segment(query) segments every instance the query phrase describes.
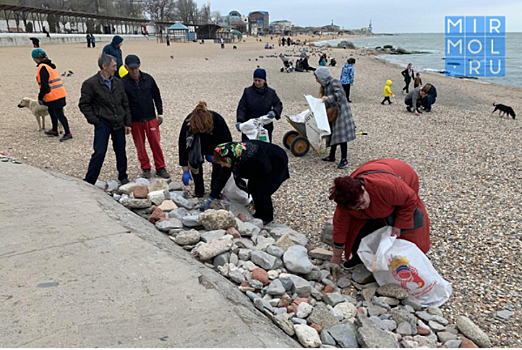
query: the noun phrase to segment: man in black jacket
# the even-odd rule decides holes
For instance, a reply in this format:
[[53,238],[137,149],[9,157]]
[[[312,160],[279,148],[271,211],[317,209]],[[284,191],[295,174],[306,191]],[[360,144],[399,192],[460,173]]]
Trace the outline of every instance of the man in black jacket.
[[436,87],[429,83],[428,83],[423,87],[423,91],[427,94],[422,100],[422,106],[421,108],[425,110],[427,112],[431,112],[432,104],[436,103],[437,93]]
[[117,35],[115,35],[110,43],[106,45],[105,46],[102,51],[102,54],[106,54],[115,57],[117,65],[116,71],[114,75],[121,78],[119,74],[120,67],[123,65],[122,52],[121,48],[124,40],[121,36]]
[[[254,71],[253,77],[254,83],[249,87],[244,89],[244,92],[237,108],[237,122],[236,127],[240,132],[238,124],[243,123],[251,119],[257,118],[266,115],[270,118],[280,119],[283,107],[282,103],[275,90],[269,87],[266,83],[266,70],[259,68]],[[273,123],[269,123],[263,127],[268,131],[270,142],[272,142]],[[242,134],[242,141],[248,140],[248,137],[244,134]]]
[[[125,67],[129,73],[122,79],[129,102],[132,119],[132,135],[136,148],[142,171],[142,177],[148,179],[151,177],[151,164],[147,152],[145,142],[145,138],[147,138],[152,151],[157,175],[166,179],[171,178],[165,167],[164,155],[161,147],[159,126],[163,121],[162,116],[163,112],[162,101],[160,91],[153,77],[146,73],[140,71],[140,60],[138,56],[134,55],[128,55],[125,59]],[[156,113],[154,105],[158,113],[158,118],[156,118]]]
[[81,89],[81,95],[79,103],[79,108],[89,123],[95,126],[94,135],[94,149],[84,181],[95,185],[101,170],[108,147],[109,138],[111,136],[116,157],[118,178],[122,184],[128,183],[127,169],[126,144],[125,135],[131,134],[131,117],[128,100],[122,81],[114,77],[117,67],[116,58],[102,53],[98,61],[100,71],[90,78],[83,82]]

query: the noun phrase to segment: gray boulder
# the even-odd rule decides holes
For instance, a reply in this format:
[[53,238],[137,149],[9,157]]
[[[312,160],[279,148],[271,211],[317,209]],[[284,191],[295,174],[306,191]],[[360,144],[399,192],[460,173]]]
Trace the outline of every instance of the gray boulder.
[[268,294],[271,295],[279,296],[284,294],[286,291],[286,290],[282,283],[279,279],[276,279],[269,284],[267,291]]
[[194,209],[194,205],[188,200],[180,195],[173,191],[170,193],[171,198],[177,206],[182,207],[189,210]]
[[323,300],[329,305],[333,307],[336,305],[345,301],[343,297],[340,293],[328,293],[323,296]]
[[161,231],[164,232],[169,232],[169,230],[174,229],[182,229],[183,225],[179,219],[172,218],[166,220],[160,221],[156,223],[156,228]]
[[267,247],[266,252],[271,255],[280,258],[282,258],[285,252],[283,249],[275,245],[271,245]]
[[237,218],[235,220],[237,225],[237,229],[241,236],[248,237],[259,234],[261,230],[260,228],[248,222],[244,222]]
[[282,274],[281,273],[280,278],[284,278],[288,277],[293,283],[291,291],[293,292],[291,293],[295,293],[300,297],[307,297],[310,295],[312,288],[309,282],[302,278],[298,276],[291,274]]
[[277,240],[286,233],[288,233],[293,243],[304,246],[309,242],[306,236],[297,232],[286,225],[272,223],[264,227],[275,240]]
[[333,222],[331,218],[330,220],[323,224],[322,230],[321,233],[321,242],[322,242],[330,246],[334,245],[333,244]]
[[208,242],[222,238],[226,233],[226,231],[221,229],[217,229],[219,230],[208,231],[201,234],[201,240],[204,242],[208,243]]
[[231,227],[236,227],[236,221],[232,213],[228,211],[224,210],[218,210],[210,209],[200,214],[199,220],[206,230],[226,230]]
[[291,272],[296,273],[306,274],[312,272],[313,265],[308,258],[307,250],[304,246],[296,245],[291,247],[284,253],[283,258],[284,263],[287,270]]
[[397,284],[388,284],[381,286],[377,289],[377,293],[383,296],[396,298],[397,299],[405,299],[409,296],[408,292],[399,285]]
[[327,330],[328,332],[334,339],[339,346],[343,348],[359,348],[359,344],[358,344],[356,336],[357,330],[354,324],[348,323],[343,324],[339,324],[332,327]]
[[273,322],[284,331],[287,335],[292,336],[295,334],[294,326],[292,322],[288,320],[284,313],[276,316],[272,318]]
[[[181,218],[182,221],[184,226],[193,228],[194,227],[198,227],[202,226],[200,222],[199,221],[199,215],[192,215],[188,216],[185,216]],[[181,208],[184,210],[187,210],[183,208]]]
[[308,322],[317,324],[322,327],[324,333],[324,330],[336,325],[340,323],[337,319],[324,303],[318,302],[315,306],[311,314],[308,318]]
[[356,317],[356,323],[359,327],[357,330],[356,337],[358,342],[362,347],[371,348],[399,348],[399,344],[393,336],[389,333],[381,329],[366,317],[358,313]]
[[200,234],[198,231],[194,230],[189,230],[191,231],[182,231],[177,234],[175,239],[175,243],[179,245],[192,245],[198,243],[200,240]]
[[335,347],[336,343],[335,340],[330,334],[327,330],[323,329],[321,333],[320,334],[320,338],[323,344],[324,345],[322,346],[327,345]]
[[353,272],[352,274],[352,278],[355,282],[363,284],[374,282],[375,280],[372,273],[365,268],[364,264],[360,264],[355,267]]
[[278,264],[278,259],[280,263],[282,261],[281,260],[273,256],[261,251],[252,251],[251,254],[251,260],[252,262],[266,270],[270,270],[276,268],[275,266]]

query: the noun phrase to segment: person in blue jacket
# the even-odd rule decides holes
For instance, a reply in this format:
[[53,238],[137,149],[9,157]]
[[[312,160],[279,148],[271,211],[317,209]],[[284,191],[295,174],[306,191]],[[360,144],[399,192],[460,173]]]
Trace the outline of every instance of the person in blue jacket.
[[110,55],[116,58],[117,68],[115,75],[116,76],[120,78],[119,71],[120,67],[123,66],[122,52],[121,47],[124,39],[120,36],[116,34],[113,38],[111,43],[106,45],[103,49],[102,53]]
[[353,84],[354,80],[354,69],[353,65],[354,65],[356,61],[355,58],[349,58],[346,63],[343,67],[341,74],[340,81],[343,87],[348,102],[351,103],[350,97],[350,93],[351,85]]

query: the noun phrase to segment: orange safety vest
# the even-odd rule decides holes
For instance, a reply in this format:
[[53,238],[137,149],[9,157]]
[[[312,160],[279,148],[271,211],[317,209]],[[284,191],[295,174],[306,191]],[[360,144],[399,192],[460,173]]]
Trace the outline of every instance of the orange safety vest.
[[41,68],[45,66],[49,74],[49,82],[50,92],[44,95],[43,100],[47,102],[55,101],[59,99],[67,96],[66,92],[60,77],[58,71],[46,64],[40,64],[37,70],[37,74],[36,78],[40,88],[41,88],[41,79],[40,74]]

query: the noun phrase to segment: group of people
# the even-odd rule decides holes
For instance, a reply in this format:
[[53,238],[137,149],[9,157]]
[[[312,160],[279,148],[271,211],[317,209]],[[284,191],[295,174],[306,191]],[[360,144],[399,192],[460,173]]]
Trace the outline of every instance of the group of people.
[[[110,44],[105,47],[98,61],[99,71],[82,83],[79,109],[94,128],[94,149],[84,181],[94,184],[99,176],[111,137],[116,158],[119,181],[123,184],[130,182],[127,175],[126,135],[132,134],[142,170],[142,177],[151,178],[151,165],[145,147],[146,138],[152,148],[157,176],[169,178],[160,142],[159,127],[162,123],[163,106],[160,91],[152,76],[140,70],[141,62],[137,55],[128,55],[123,63],[121,55],[122,37],[115,36]],[[255,209],[255,216],[267,224],[275,218],[271,197],[289,177],[287,152],[272,143],[273,123],[265,125],[269,135],[269,143],[250,139],[243,133],[240,141],[235,142],[224,118],[201,101],[185,119],[181,126],[178,143],[179,164],[183,169],[182,181],[186,186],[193,179],[197,198],[204,196],[203,165],[205,161],[212,163],[212,171],[209,196],[199,208],[205,211],[220,195],[231,176],[237,187],[251,195]],[[330,192],[330,199],[337,203],[334,218],[334,252],[332,260],[349,270],[360,262],[356,252],[362,238],[384,225],[392,225],[394,234],[415,243],[425,253],[429,248],[429,219],[419,194],[419,180],[414,170],[404,162],[391,159],[382,159],[365,163],[350,175],[336,178]],[[343,69],[340,81],[332,77],[328,68],[322,67],[314,71],[315,78],[320,87],[319,94],[328,112],[335,110],[335,118],[330,120],[331,134],[327,141],[331,153],[322,161],[334,162],[338,144],[341,149],[341,160],[337,168],[346,168],[348,164],[348,142],[355,140],[355,124],[349,103],[349,87],[353,82],[353,67],[356,59],[351,59]],[[264,116],[274,120],[281,119],[283,105],[275,90],[267,85],[266,70],[259,68],[254,71],[252,85],[245,88],[236,111],[236,127],[240,132],[242,123]],[[41,49],[35,49],[31,55],[38,65],[37,79],[40,85],[42,101],[54,116],[52,132],[56,130],[54,120],[62,122],[67,134],[72,138],[63,111],[66,94],[55,66]],[[122,65],[129,72],[120,79],[117,73]],[[420,227],[414,212],[421,211],[423,220]],[[394,216],[393,222],[385,221],[390,216]],[[433,88],[424,88],[427,94]],[[343,251],[346,258],[342,262]]]
[[290,37],[286,38],[282,37],[279,37],[278,40],[278,45],[281,46],[281,44],[284,48],[285,44],[288,46],[291,46],[293,42]]

